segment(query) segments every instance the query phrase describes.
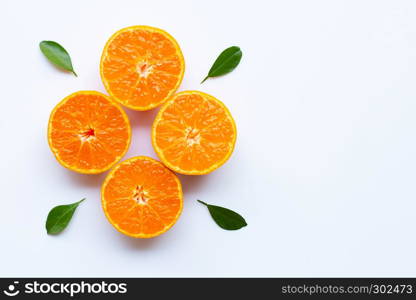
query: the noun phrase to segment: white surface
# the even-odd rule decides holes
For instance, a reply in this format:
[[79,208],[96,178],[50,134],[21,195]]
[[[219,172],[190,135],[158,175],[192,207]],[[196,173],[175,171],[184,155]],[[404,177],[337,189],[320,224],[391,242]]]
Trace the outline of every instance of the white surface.
[[[69,1],[13,1],[0,3],[2,108],[0,123],[2,142],[0,232],[0,276],[416,276],[415,250],[416,206],[415,174],[416,166],[416,3],[412,1],[213,1]],[[75,91],[88,89],[104,91],[99,75],[100,54],[108,37],[118,29],[135,24],[153,25],[167,30],[178,40],[184,53],[187,67],[180,90],[199,89],[217,96],[229,107],[236,120],[239,133],[235,152],[227,164],[208,176],[198,177],[181,177],[185,194],[184,212],[178,222],[168,233],[151,240],[135,240],[119,234],[106,220],[100,206],[99,189],[105,175],[95,176],[78,175],[64,169],[56,162],[47,145],[46,130],[49,113],[60,99]],[[125,158],[140,155],[155,156],[150,144],[150,128],[155,112],[129,112],[134,131],[132,145]],[[197,198],[234,209],[246,217],[249,226],[237,232],[223,231],[214,224],[205,208],[196,202]],[[46,236],[44,226],[46,215],[53,206],[77,201],[84,197],[88,198],[79,208],[66,231],[57,237]],[[239,67],[229,75],[199,84],[220,51],[230,45],[240,45],[244,56]],[[69,51],[79,78],[57,70],[41,54],[37,44],[44,39],[58,41]]]

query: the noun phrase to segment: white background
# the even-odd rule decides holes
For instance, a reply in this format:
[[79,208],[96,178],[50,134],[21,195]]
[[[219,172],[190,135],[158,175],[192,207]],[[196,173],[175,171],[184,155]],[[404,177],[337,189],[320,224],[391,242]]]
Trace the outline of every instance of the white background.
[[[0,3],[1,59],[0,73],[2,112],[0,119],[1,143],[0,276],[374,276],[416,276],[415,241],[416,217],[416,138],[416,3],[412,1],[271,1],[139,1],[4,1]],[[228,163],[210,175],[198,177],[180,176],[185,192],[184,212],[176,225],[164,235],[150,240],[137,240],[121,235],[105,219],[100,203],[99,188],[106,174],[91,176],[72,173],[59,165],[48,148],[46,132],[49,113],[63,97],[77,90],[104,90],[99,75],[99,60],[103,46],[111,34],[121,28],[139,23],[164,28],[177,39],[183,50],[187,67],[180,90],[197,89],[213,94],[227,105],[235,118],[239,133],[235,151]],[[128,112],[133,126],[133,141],[126,158],[138,155],[155,156],[150,143],[150,128],[156,112]],[[80,206],[68,228],[58,236],[47,236],[44,226],[47,213],[53,206],[75,202],[84,197],[88,198]],[[220,51],[231,45],[241,46],[243,58],[238,68],[231,74],[199,84]],[[211,219],[206,209],[196,199],[235,209],[247,219],[248,227],[234,232],[222,231]],[[43,57],[37,44],[43,40],[56,40],[70,52],[78,77],[58,70]]]

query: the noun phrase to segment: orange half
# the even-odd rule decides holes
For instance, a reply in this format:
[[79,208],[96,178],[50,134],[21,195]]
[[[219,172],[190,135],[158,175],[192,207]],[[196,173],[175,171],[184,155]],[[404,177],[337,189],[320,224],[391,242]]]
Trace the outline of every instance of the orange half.
[[178,88],[183,78],[185,67],[183,55],[179,46],[175,39],[168,33],[160,29],[148,26],[132,26],[120,30],[111,36],[104,48],[101,59],[100,68],[100,72],[103,83],[109,94],[117,101],[123,105],[135,110],[148,110],[160,105],[173,95]]
[[229,111],[222,102],[210,95],[197,91],[186,91],[174,95],[172,99],[162,106],[155,119],[152,129],[152,144],[157,154],[163,163],[169,168],[179,173],[190,175],[201,175],[210,173],[225,163],[232,154],[236,140],[237,132],[235,123]]
[[127,151],[130,144],[131,136],[131,127],[127,116],[121,107],[104,94],[93,91],[79,91],[68,96],[61,101],[53,110],[50,116],[48,127],[48,141],[51,150],[60,164],[69,169],[80,173],[91,174],[95,174],[103,172],[110,168],[121,159]]
[[181,185],[179,180],[176,175],[159,162],[149,157],[140,156],[129,159],[119,164],[109,173],[102,186],[101,192],[102,206],[108,221],[120,232],[126,235],[137,238],[149,238],[157,236],[165,232],[173,226],[179,217],[181,213],[183,205],[183,198]]

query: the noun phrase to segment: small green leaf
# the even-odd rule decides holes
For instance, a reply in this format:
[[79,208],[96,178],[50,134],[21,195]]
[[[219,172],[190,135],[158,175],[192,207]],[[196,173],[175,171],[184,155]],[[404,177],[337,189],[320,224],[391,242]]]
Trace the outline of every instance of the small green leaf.
[[85,198],[75,203],[66,205],[62,205],[54,207],[49,213],[47,217],[46,225],[46,229],[48,234],[55,234],[59,233],[65,229],[70,221],[75,211],[79,204],[85,200]]
[[241,60],[242,56],[242,52],[239,47],[233,46],[224,50],[218,57],[214,63],[209,71],[208,75],[204,78],[201,84],[211,77],[215,77],[219,76],[224,75],[232,71],[237,67]]
[[208,204],[200,200],[196,200],[207,207],[214,221],[222,228],[228,230],[237,230],[247,225],[246,221],[242,216],[235,212],[229,209],[222,207]]
[[42,41],[39,45],[42,52],[50,62],[63,69],[72,72],[76,77],[77,75],[73,68],[71,59],[67,51],[59,44],[53,41]]

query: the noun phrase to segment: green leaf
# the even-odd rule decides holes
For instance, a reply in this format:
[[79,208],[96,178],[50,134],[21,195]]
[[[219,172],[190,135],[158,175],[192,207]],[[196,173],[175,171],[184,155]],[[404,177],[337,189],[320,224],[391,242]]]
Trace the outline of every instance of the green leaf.
[[42,52],[50,62],[63,69],[72,72],[76,77],[77,75],[73,68],[71,59],[67,51],[59,44],[53,41],[42,41],[39,45]]
[[66,205],[62,205],[54,207],[49,213],[47,217],[46,225],[46,229],[48,234],[58,234],[66,228],[79,204],[85,200],[85,198],[75,203]]
[[215,77],[219,76],[224,75],[234,70],[239,64],[242,57],[242,52],[239,47],[233,46],[224,50],[218,57],[214,63],[209,71],[208,75],[204,78],[201,84],[211,77]]
[[235,212],[229,209],[222,207],[208,204],[200,200],[196,200],[207,207],[214,221],[222,228],[226,230],[237,230],[247,225],[246,221],[242,216]]

